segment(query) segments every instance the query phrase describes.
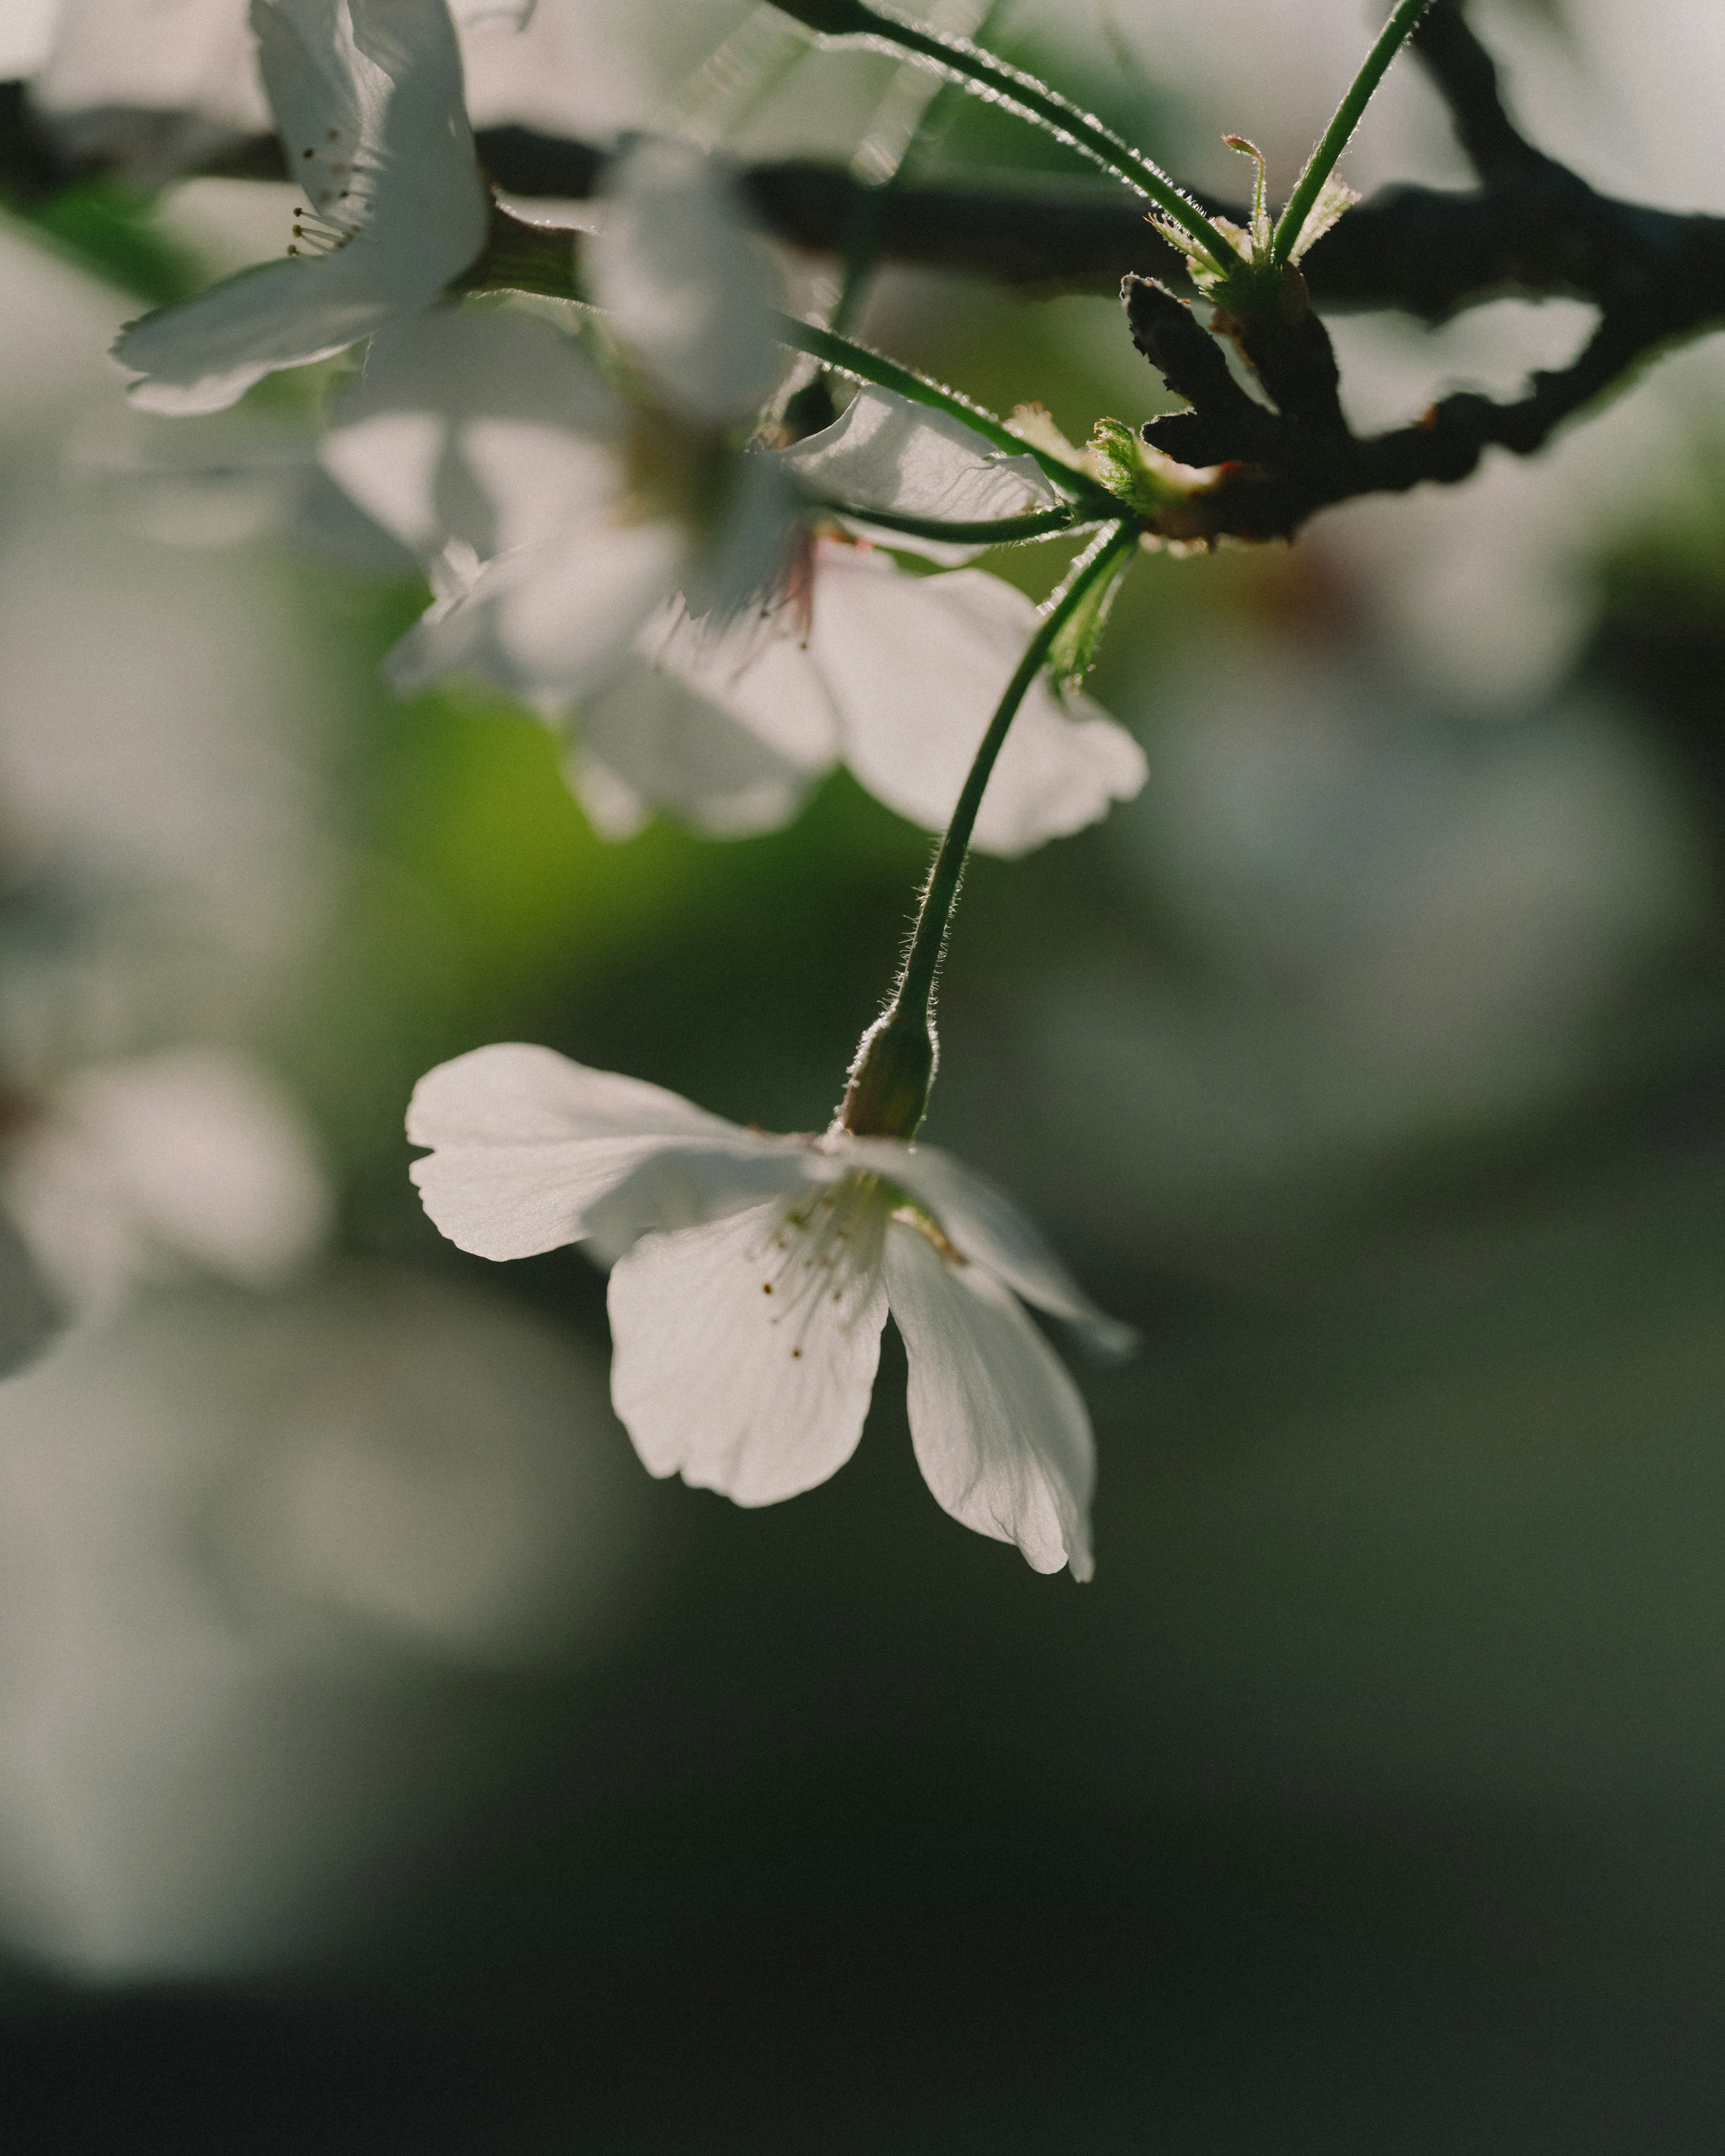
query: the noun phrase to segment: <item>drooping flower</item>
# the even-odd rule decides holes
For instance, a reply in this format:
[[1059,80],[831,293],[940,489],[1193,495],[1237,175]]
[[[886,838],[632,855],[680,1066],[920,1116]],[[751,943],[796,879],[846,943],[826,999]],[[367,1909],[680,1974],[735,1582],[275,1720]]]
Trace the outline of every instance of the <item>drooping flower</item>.
[[433,1148],[412,1170],[431,1219],[459,1247],[500,1260],[582,1241],[613,1262],[608,1300],[614,1337],[613,1401],[649,1471],[720,1491],[747,1506],[773,1503],[824,1482],[848,1459],[861,1435],[889,1310],[906,1344],[912,1445],[929,1488],[949,1515],[983,1534],[1015,1543],[1034,1569],[1090,1578],[1093,1439],[1081,1396],[1022,1306],[1034,1303],[1114,1352],[1131,1336],[1090,1303],[1011,1202],[943,1152],[891,1138],[769,1136],[731,1124],[653,1085],[581,1065],[542,1047],[500,1044],[435,1068],[417,1086],[407,1119],[411,1142]]
[[326,357],[434,301],[480,254],[490,225],[490,195],[478,167],[463,100],[460,55],[445,0],[252,0],[251,17],[272,111],[306,212],[296,225],[300,257],[245,270],[190,300],[158,310],[122,331],[114,357],[136,377],[131,393],[146,408],[187,415],[227,407],[268,372]]

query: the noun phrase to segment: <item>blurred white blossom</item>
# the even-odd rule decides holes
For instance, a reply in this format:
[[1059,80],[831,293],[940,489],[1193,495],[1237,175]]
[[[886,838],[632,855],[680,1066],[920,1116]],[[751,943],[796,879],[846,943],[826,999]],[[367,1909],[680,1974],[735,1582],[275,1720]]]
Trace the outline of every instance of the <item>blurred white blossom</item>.
[[1105,1350],[1120,1351],[1131,1335],[1092,1306],[1010,1201],[945,1153],[887,1138],[773,1137],[731,1124],[653,1085],[580,1065],[544,1048],[507,1044],[472,1051],[423,1078],[408,1111],[409,1139],[434,1150],[412,1170],[432,1219],[459,1246],[497,1260],[587,1240],[612,1264],[613,1400],[646,1466],[752,1506],[775,1502],[824,1482],[849,1458],[861,1435],[889,1307],[906,1343],[912,1443],[926,1481],[943,1509],[975,1531],[1017,1545],[1034,1569],[1089,1578],[1093,1445],[1084,1402],[1019,1300],[1059,1316]]
[[529,1666],[592,1650],[632,1569],[637,1504],[593,1362],[526,1317],[391,1271],[358,1269],[290,1299],[202,1294],[159,1297],[114,1326],[82,1332],[0,1393],[0,1938],[58,1969],[104,1978],[249,1969],[362,1932],[424,1840],[457,1815],[500,1732],[494,1705],[476,1746],[453,1682],[464,1669]]
[[107,1315],[141,1284],[203,1275],[261,1290],[281,1286],[320,1251],[331,1224],[331,1199],[311,1135],[290,1105],[249,1059],[214,1048],[180,1048],[72,1072],[39,1100],[21,1105],[0,1150],[0,1199],[44,1274],[72,1311]]
[[[838,761],[891,808],[933,829],[947,821],[988,717],[1038,620],[1027,598],[982,572],[923,578],[899,572],[885,553],[808,537],[809,497],[936,520],[997,521],[1050,507],[1059,497],[1029,455],[1004,455],[959,423],[877,389],[865,390],[831,428],[784,454],[734,454],[718,439],[714,419],[757,400],[772,348],[758,282],[730,265],[746,242],[712,211],[713,167],[683,145],[653,144],[626,161],[616,189],[632,239],[628,254],[599,257],[629,354],[663,402],[644,409],[622,398],[579,349],[545,324],[486,310],[429,316],[373,339],[362,383],[341,399],[322,452],[328,470],[374,519],[428,559],[443,595],[388,662],[398,689],[463,670],[492,679],[554,719],[580,707],[565,768],[598,829],[626,836],[656,807],[718,835],[773,828]],[[1027,696],[986,796],[975,842],[986,851],[1015,854],[1092,821],[1143,783],[1138,747],[1085,696],[1059,697],[1045,678]],[[652,236],[661,226],[712,234],[688,257],[675,257]],[[888,545],[914,550],[923,542],[883,532]]]

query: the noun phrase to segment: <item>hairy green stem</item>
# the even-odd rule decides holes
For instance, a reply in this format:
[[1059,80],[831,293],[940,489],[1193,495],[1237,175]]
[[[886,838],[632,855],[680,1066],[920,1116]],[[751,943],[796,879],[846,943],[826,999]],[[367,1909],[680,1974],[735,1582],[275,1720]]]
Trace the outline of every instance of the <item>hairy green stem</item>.
[[832,500],[822,500],[814,506],[829,513],[891,532],[961,545],[990,546],[1011,544],[1071,530],[1078,521],[1072,511],[1065,507],[1004,519],[949,522]]
[[775,3],[824,38],[901,52],[1051,133],[1089,157],[1156,206],[1219,259],[1225,259],[1229,244],[1199,209],[1151,160],[1035,77],[1013,67],[967,39],[925,28],[860,0],[775,0]]
[[864,346],[782,313],[775,318],[774,335],[784,344],[823,361],[835,372],[886,389],[954,418],[1009,454],[1029,454],[1065,491],[1075,495],[1089,514],[1111,520],[1118,516],[1119,503],[1087,476],[1059,458],[1014,435],[998,418],[957,393]]
[[998,705],[976,754],[923,891],[912,938],[892,1000],[860,1042],[833,1127],[855,1136],[913,1138],[924,1116],[939,1056],[932,1011],[933,991],[973,829],[988,781],[1017,711],[1063,629],[1098,583],[1111,576],[1138,536],[1137,523],[1117,522],[1079,557],[1046,611]]
[[1394,58],[1431,3],[1431,0],[1401,0],[1371,49],[1307,165],[1276,224],[1273,238],[1273,257],[1278,263],[1287,259],[1321,192]]
[[919,1014],[927,1013],[974,824],[990,777],[1016,714],[1060,631],[1089,593],[1137,542],[1137,526],[1122,522],[1101,537],[1080,561],[1049,608],[1009,683],[978,747],[932,869],[895,999],[897,1009]]

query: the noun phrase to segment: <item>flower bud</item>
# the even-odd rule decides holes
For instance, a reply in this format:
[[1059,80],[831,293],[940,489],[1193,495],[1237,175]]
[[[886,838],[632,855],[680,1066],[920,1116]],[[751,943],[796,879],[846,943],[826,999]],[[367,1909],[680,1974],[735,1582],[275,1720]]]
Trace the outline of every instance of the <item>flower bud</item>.
[[932,1019],[925,1012],[906,1013],[894,1004],[865,1033],[849,1073],[849,1082],[838,1117],[839,1127],[853,1136],[913,1138],[925,1113],[937,1060],[938,1047]]

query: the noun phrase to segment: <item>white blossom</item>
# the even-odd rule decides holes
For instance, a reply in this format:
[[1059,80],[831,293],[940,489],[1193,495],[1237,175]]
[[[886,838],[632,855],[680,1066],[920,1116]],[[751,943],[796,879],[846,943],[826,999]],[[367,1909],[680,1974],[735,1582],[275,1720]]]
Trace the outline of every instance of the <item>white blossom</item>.
[[330,1226],[330,1196],[310,1139],[295,1113],[251,1061],[229,1050],[180,1048],[75,1069],[18,1112],[17,1126],[0,1156],[0,1199],[38,1269],[68,1308],[81,1315],[108,1315],[143,1282],[203,1275],[259,1289],[280,1286],[320,1250]]
[[[374,339],[362,384],[342,400],[324,449],[326,466],[363,508],[430,562],[438,602],[388,662],[390,678],[403,691],[462,670],[491,679],[561,723],[579,706],[565,769],[598,828],[624,837],[660,808],[718,836],[769,829],[787,820],[810,785],[841,761],[889,807],[932,829],[945,824],[980,737],[1038,619],[1028,598],[980,571],[930,578],[901,574],[884,554],[823,540],[811,550],[791,480],[815,494],[908,516],[973,522],[1026,515],[1058,500],[1032,458],[1001,454],[963,424],[880,389],[865,390],[834,426],[787,454],[702,459],[678,426],[632,408],[578,348],[542,324],[473,311],[426,318]],[[1026,696],[987,794],[974,840],[984,850],[1013,855],[1091,823],[1143,783],[1138,747],[1086,697],[1059,697],[1045,676]],[[677,378],[680,326],[646,293],[623,310],[653,346],[642,367],[662,385]],[[770,616],[756,603],[691,621],[721,582],[732,601],[793,560],[804,586]],[[691,367],[685,415],[730,372],[747,382],[748,341],[713,339],[727,357]],[[696,495],[716,476],[730,502],[716,523]],[[700,173],[711,169],[680,146],[657,145]],[[642,426],[657,429],[657,455],[643,452]]]
[[137,377],[131,393],[146,408],[182,414],[208,412],[229,405],[265,374],[339,353],[390,321],[430,305],[479,256],[490,228],[490,196],[478,167],[464,104],[459,50],[444,0],[253,0],[252,18],[274,118],[309,214],[299,227],[301,258],[248,270],[191,300],[159,310],[123,331],[114,356]]
[[646,1467],[753,1506],[778,1502],[824,1482],[849,1458],[861,1434],[889,1309],[906,1344],[911,1439],[924,1477],[942,1507],[968,1527],[1016,1545],[1034,1569],[1090,1578],[1093,1437],[1079,1391],[1022,1306],[1029,1301],[1114,1352],[1131,1336],[1090,1303],[1011,1202],[943,1152],[881,1137],[770,1136],[733,1125],[655,1086],[581,1065],[542,1047],[500,1044],[434,1069],[417,1086],[407,1119],[411,1142],[433,1148],[412,1170],[434,1223],[464,1250],[503,1260],[583,1240],[612,1261],[613,1401]]

